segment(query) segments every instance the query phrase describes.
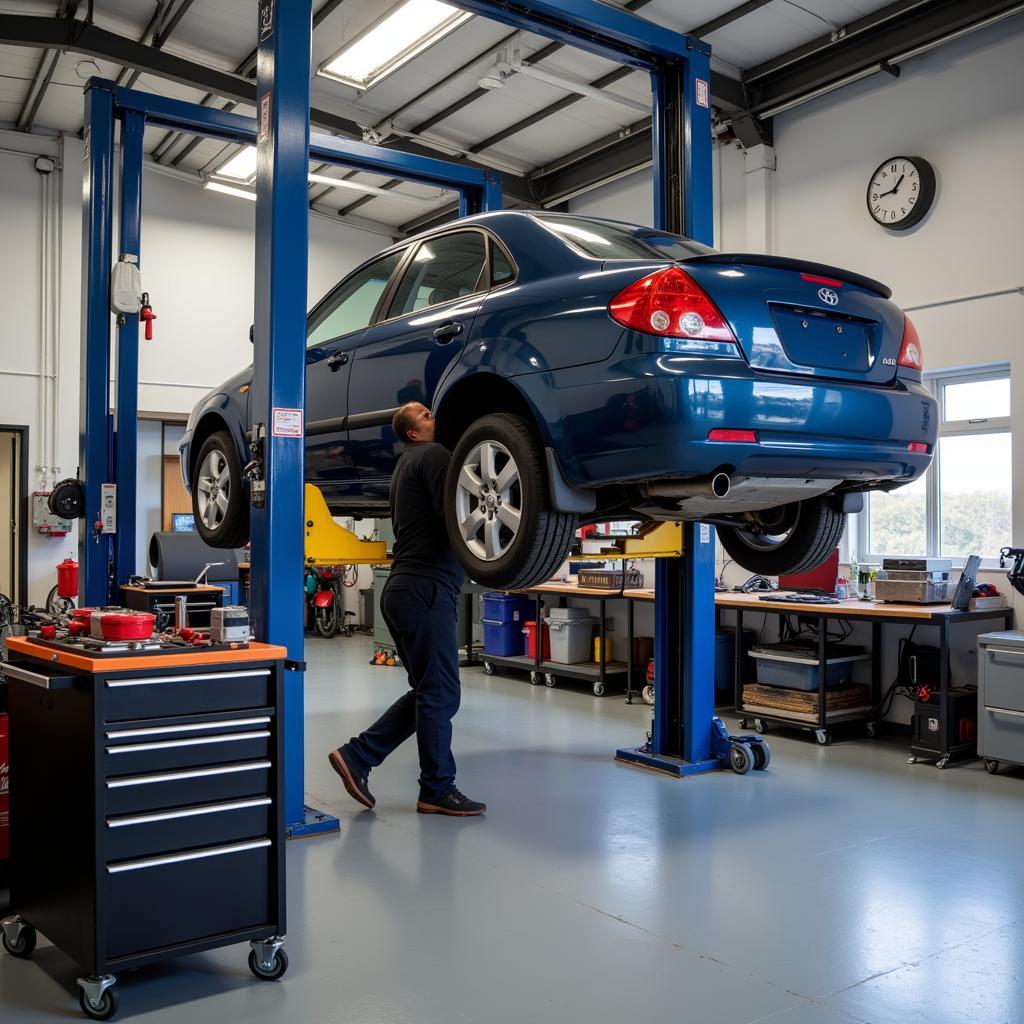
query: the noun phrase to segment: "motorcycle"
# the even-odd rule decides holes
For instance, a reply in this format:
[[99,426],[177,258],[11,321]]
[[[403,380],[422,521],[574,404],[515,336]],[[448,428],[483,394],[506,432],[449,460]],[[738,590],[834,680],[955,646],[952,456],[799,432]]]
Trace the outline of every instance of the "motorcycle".
[[343,613],[342,587],[345,581],[346,567],[310,567],[305,569],[306,618],[307,628],[315,628],[320,635],[328,639],[333,638],[338,632],[345,617],[354,613]]

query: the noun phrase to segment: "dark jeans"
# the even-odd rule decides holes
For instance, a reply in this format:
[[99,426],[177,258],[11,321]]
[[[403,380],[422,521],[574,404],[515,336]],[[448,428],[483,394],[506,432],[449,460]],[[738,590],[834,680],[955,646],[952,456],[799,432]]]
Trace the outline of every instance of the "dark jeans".
[[365,770],[379,766],[388,755],[415,732],[417,738],[420,766],[420,797],[427,800],[443,798],[454,786],[456,767],[451,750],[452,720],[460,706],[460,684],[456,630],[456,594],[450,588],[425,577],[401,574],[389,576],[382,596],[381,609],[407,673],[411,689],[398,699],[370,728],[348,742],[344,751]]

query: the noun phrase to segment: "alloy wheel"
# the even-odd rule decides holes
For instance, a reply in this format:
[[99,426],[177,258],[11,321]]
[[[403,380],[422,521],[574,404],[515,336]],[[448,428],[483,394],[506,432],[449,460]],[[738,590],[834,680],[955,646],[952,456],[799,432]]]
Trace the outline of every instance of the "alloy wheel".
[[496,440],[485,440],[473,447],[463,461],[456,486],[456,514],[461,536],[470,552],[481,561],[493,562],[505,555],[519,533],[522,520],[523,493],[520,471],[509,449]]
[[207,455],[200,468],[196,486],[198,508],[201,519],[209,530],[217,530],[224,521],[230,498],[230,473],[227,459],[222,451],[214,450]]

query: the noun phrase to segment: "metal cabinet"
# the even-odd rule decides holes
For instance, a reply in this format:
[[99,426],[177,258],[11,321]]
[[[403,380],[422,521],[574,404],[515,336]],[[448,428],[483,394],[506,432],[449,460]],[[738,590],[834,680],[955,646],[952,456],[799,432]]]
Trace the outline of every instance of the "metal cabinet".
[[68,657],[21,638],[9,641],[11,661],[2,668],[8,679],[12,737],[12,908],[19,915],[3,922],[3,943],[14,956],[31,955],[37,929],[89,972],[79,980],[81,1009],[92,1018],[105,1019],[116,1009],[118,973],[174,956],[242,942],[251,942],[250,967],[259,978],[279,978],[288,962],[282,947],[285,928],[282,695],[283,649],[254,644],[246,650],[128,657]]
[[978,637],[978,753],[984,758],[986,769],[991,773],[997,772],[1000,762],[1024,766],[1024,631],[1015,631],[986,633]]

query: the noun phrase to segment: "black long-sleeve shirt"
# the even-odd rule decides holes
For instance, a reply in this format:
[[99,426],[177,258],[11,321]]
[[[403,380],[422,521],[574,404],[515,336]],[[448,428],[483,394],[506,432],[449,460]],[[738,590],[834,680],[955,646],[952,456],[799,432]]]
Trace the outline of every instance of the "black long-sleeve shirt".
[[394,557],[391,576],[405,574],[427,577],[458,591],[466,578],[448,539],[444,514],[444,486],[451,455],[440,443],[410,443],[399,458],[391,480],[390,501],[392,522],[395,534]]

